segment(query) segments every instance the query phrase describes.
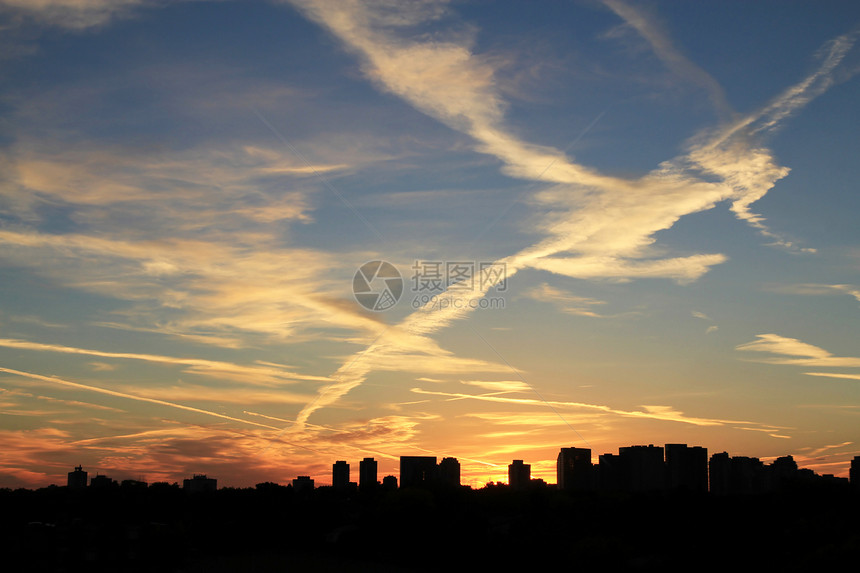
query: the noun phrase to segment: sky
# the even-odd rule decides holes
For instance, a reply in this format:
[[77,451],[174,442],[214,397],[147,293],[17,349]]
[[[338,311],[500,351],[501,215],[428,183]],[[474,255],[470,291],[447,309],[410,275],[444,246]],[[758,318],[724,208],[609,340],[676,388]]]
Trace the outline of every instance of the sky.
[[764,460],[791,453],[802,467],[843,476],[860,449],[860,165],[860,111],[860,4],[840,1],[566,1],[544,2],[341,0],[252,1],[0,0],[0,488],[60,485],[74,465],[118,479],[175,482],[202,472],[233,488],[307,475],[326,485],[335,460],[349,460],[356,480],[359,459],[375,457],[382,475],[398,475],[399,455],[458,457],[464,485],[506,480],[513,458],[532,464],[532,475],[553,484],[559,447],[588,447],[595,458],[625,445],[684,443]]

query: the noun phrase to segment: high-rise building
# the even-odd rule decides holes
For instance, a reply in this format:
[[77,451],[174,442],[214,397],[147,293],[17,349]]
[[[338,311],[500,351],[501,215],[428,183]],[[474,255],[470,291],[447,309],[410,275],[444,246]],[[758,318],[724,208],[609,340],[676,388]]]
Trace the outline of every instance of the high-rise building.
[[665,459],[668,487],[674,490],[683,490],[693,492],[708,492],[708,464],[707,449],[699,446],[689,447],[685,444],[665,444]]
[[528,488],[531,479],[530,474],[530,464],[524,464],[523,460],[514,460],[508,467],[509,486],[514,490],[520,490]]
[[440,462],[436,470],[436,477],[439,483],[448,486],[460,486],[460,464],[456,457],[445,457]]
[[120,482],[120,487],[124,490],[128,491],[133,490],[138,490],[138,491],[147,489],[148,483],[142,480],[127,479]]
[[[770,473],[771,467],[766,467],[758,458],[741,456],[730,457],[727,452],[711,455],[709,467],[710,491],[715,494],[747,494],[762,493],[772,489],[771,477]],[[798,470],[795,475],[799,478],[803,477],[804,470]]]
[[573,489],[586,490],[591,489],[592,483],[592,472],[591,449],[570,447],[561,449],[557,459],[557,480],[558,488],[568,490]]
[[382,489],[387,491],[392,490],[396,490],[398,485],[397,481],[397,477],[392,475],[388,475],[383,477],[382,484]]
[[94,489],[107,489],[115,487],[118,485],[116,481],[109,477],[104,475],[96,474],[90,481],[90,487]]
[[350,465],[345,461],[340,460],[335,462],[332,467],[332,486],[337,489],[345,489],[349,487],[350,475]]
[[759,458],[742,456],[733,456],[731,461],[730,494],[746,494],[761,493],[766,490],[764,465]]
[[75,467],[73,472],[68,472],[67,483],[67,487],[71,490],[79,490],[87,488],[87,472],[83,470],[81,465]]
[[374,489],[378,484],[377,472],[378,464],[372,457],[366,457],[360,462],[359,471],[359,487],[363,490]]
[[637,445],[619,448],[619,455],[623,458],[628,480],[627,486],[630,491],[639,492],[664,490],[666,481],[663,447],[651,445]]
[[297,478],[293,479],[292,482],[293,491],[298,494],[299,493],[308,493],[313,491],[314,487],[314,480],[309,476],[297,476]]
[[183,480],[183,490],[193,493],[205,493],[217,491],[217,480],[214,478],[209,478],[204,474],[194,474],[192,478]]
[[599,486],[601,490],[608,491],[625,491],[629,489],[629,473],[624,460],[619,454],[611,454],[607,453],[599,456]]
[[731,458],[727,452],[714,453],[710,458],[709,465],[709,489],[711,493],[719,495],[727,495],[730,491],[731,469]]
[[415,486],[427,485],[434,479],[436,471],[436,456],[400,456],[400,488]]
[[770,465],[771,479],[771,485],[774,489],[779,490],[784,489],[797,479],[797,475],[798,467],[796,462],[791,455],[776,458]]
[[855,456],[852,460],[850,465],[849,476],[851,485],[857,488],[860,488],[860,456]]

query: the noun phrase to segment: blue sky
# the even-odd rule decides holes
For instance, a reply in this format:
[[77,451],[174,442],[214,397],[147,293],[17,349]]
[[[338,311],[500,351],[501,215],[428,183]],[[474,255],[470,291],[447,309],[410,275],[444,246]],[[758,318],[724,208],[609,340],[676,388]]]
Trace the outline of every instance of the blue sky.
[[[79,463],[110,475],[174,481],[204,471],[232,486],[311,474],[326,483],[333,460],[377,456],[382,473],[396,473],[396,456],[431,452],[460,458],[466,483],[505,479],[507,463],[521,457],[550,482],[559,446],[591,447],[595,455],[634,443],[686,442],[764,459],[789,453],[820,472],[844,474],[857,447],[860,390],[857,120],[860,7],[844,2],[248,2],[166,2],[87,0],[0,1],[3,33],[0,90],[0,431],[0,485],[46,485]],[[506,281],[431,293],[412,288],[415,262],[505,266]],[[353,297],[353,276],[363,262],[392,262],[406,285],[396,307],[367,312]]]

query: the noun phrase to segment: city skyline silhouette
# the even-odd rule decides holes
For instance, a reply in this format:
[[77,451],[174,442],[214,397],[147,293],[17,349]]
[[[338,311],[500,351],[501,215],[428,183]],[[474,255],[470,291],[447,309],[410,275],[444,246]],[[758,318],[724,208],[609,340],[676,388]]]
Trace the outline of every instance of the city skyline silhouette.
[[[860,504],[860,455],[852,461],[852,480],[817,475],[784,456],[765,466],[754,458],[715,453],[704,467],[703,448],[676,444],[620,447],[618,454],[603,454],[594,466],[585,448],[560,447],[557,463],[561,487],[528,477],[529,465],[515,459],[510,465],[511,485],[490,483],[477,490],[457,484],[457,460],[430,456],[402,456],[400,485],[392,474],[378,480],[372,458],[362,458],[357,483],[346,459],[331,463],[332,485],[318,486],[310,476],[298,476],[288,485],[261,481],[252,488],[217,487],[215,478],[197,473],[180,484],[116,481],[99,473],[89,480],[82,465],[69,472],[67,486],[15,491],[0,488],[0,501],[4,508],[0,524],[6,559],[22,564],[22,571],[117,570],[144,571],[318,570],[431,571],[489,566],[500,567],[559,566],[558,553],[573,556],[579,565],[626,570],[682,568],[707,556],[710,568],[735,566],[741,553],[744,565],[801,571],[816,567],[843,567],[855,559],[860,530],[856,517]],[[443,565],[427,555],[442,555]],[[701,483],[702,469],[711,491]]]
[[[860,2],[574,0],[562,2],[330,0],[0,0],[0,488],[15,500],[58,498],[76,519],[89,499],[180,495],[174,489],[239,498],[263,483],[288,487],[291,505],[370,495],[373,480],[398,503],[448,503],[455,494],[430,491],[442,484],[467,486],[461,518],[474,514],[489,539],[516,512],[475,508],[495,495],[543,500],[551,507],[619,491],[619,499],[655,490],[746,492],[777,499],[782,487],[842,488],[860,451],[860,225],[858,113],[860,97]],[[44,535],[80,534],[54,512]]]
[[[685,491],[692,493],[735,494],[769,493],[791,484],[803,483],[823,485],[860,487],[860,456],[855,456],[850,463],[849,477],[838,477],[831,474],[818,475],[811,469],[798,466],[792,455],[781,456],[766,464],[756,457],[732,456],[727,452],[714,453],[709,458],[707,448],[678,443],[662,446],[644,445],[621,446],[617,454],[607,453],[598,456],[598,463],[594,464],[591,450],[587,448],[561,447],[556,462],[556,482],[548,484],[544,479],[531,477],[531,465],[515,459],[508,466],[508,480],[504,482],[488,482],[483,486],[505,485],[514,490],[527,490],[531,487],[551,487],[559,490],[587,492],[602,491],[648,492]],[[360,461],[357,481],[351,481],[350,463],[346,460],[337,460],[332,464],[329,483],[307,476],[298,476],[292,480],[291,487],[312,490],[318,487],[330,487],[339,491],[367,492],[382,489],[421,487],[472,487],[461,483],[459,460],[445,456],[438,464],[436,456],[400,456],[398,475],[379,476],[377,460],[367,456]],[[106,475],[98,473],[87,482],[88,473],[80,464],[67,474],[66,487],[71,490],[114,487],[121,484]],[[195,493],[217,491],[217,478],[195,473],[191,478],[184,479],[182,489]],[[142,479],[121,481],[124,487],[147,487],[147,482]],[[162,486],[170,482],[156,482]],[[273,482],[259,482],[278,485]]]

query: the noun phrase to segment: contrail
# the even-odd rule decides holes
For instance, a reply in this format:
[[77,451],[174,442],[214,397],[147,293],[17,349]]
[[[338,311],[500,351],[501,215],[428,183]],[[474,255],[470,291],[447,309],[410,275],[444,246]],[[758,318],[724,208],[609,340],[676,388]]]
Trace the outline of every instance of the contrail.
[[[529,267],[577,278],[664,277],[684,281],[695,280],[712,266],[726,261],[724,254],[706,254],[662,260],[647,259],[643,254],[657,232],[670,228],[682,216],[710,209],[724,200],[733,200],[732,210],[737,217],[761,228],[761,219],[749,212],[748,206],[765,195],[788,170],[777,165],[769,150],[754,148],[748,140],[762,130],[769,131],[791,113],[832,85],[832,72],[853,44],[853,34],[840,37],[831,46],[830,55],[815,73],[789,89],[763,110],[701,135],[684,154],[663,163],[642,178],[629,179],[607,175],[567,158],[562,151],[521,141],[503,126],[503,104],[492,79],[494,70],[465,46],[453,41],[417,42],[404,40],[388,28],[374,27],[372,8],[356,4],[292,1],[303,14],[328,30],[360,58],[364,73],[379,87],[398,96],[418,110],[448,126],[475,139],[478,151],[501,160],[504,174],[524,180],[544,179],[557,185],[541,198],[557,211],[545,221],[546,239],[496,262],[507,264],[507,276]],[[321,389],[318,397],[306,405],[296,418],[299,430],[314,411],[331,404],[362,383],[373,369],[375,361],[416,347],[430,335],[471,311],[466,307],[437,311],[423,306],[392,329],[392,334],[378,338],[332,376],[334,382]],[[720,86],[712,77],[681,55],[649,21],[637,19],[638,27],[661,58],[676,70],[708,90],[717,107],[732,115]],[[640,15],[624,3],[609,1],[610,6],[629,20]],[[435,78],[446,73],[457,90],[440,90]],[[482,298],[491,286],[460,293],[463,298]],[[717,182],[701,177],[702,172],[716,176]],[[360,366],[344,371],[361,357]],[[436,57],[436,68],[429,64]]]
[[69,381],[54,377],[45,376],[17,370],[0,367],[0,371],[19,376],[90,391],[118,397],[161,405],[201,414],[212,416],[235,422],[251,425],[266,429],[278,431],[280,428],[273,426],[259,423],[193,407],[157,399],[149,398]]
[[261,377],[268,376],[285,380],[330,381],[329,377],[306,375],[294,373],[270,366],[261,367],[257,366],[247,366],[226,362],[195,358],[185,358],[146,354],[132,353],[120,353],[32,342],[24,340],[0,338],[0,347],[5,347],[36,351],[45,351],[110,358],[138,360],[166,364],[189,366],[201,373],[206,373],[210,371],[219,371],[251,374]]

